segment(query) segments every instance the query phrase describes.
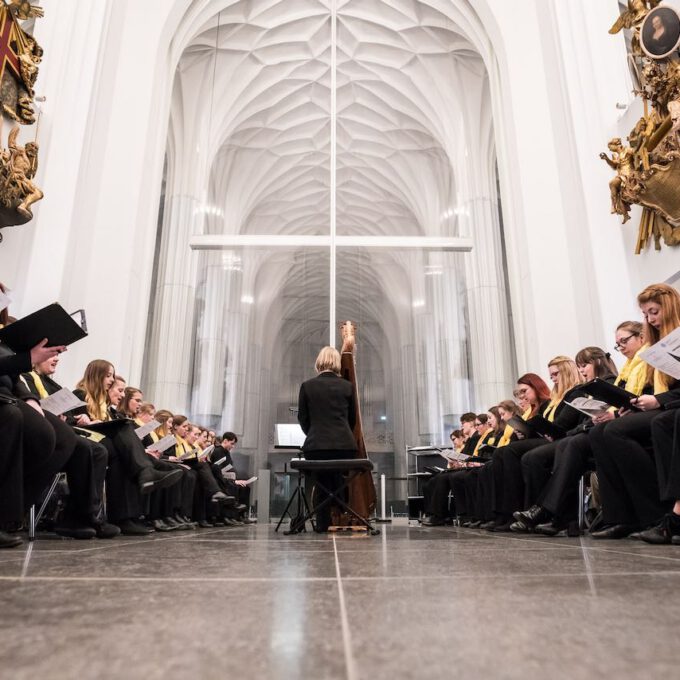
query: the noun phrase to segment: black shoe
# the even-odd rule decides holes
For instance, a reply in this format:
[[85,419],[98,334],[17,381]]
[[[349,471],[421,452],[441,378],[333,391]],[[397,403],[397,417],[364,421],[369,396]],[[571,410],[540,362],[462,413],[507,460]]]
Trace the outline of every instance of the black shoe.
[[245,504],[241,503],[237,505],[236,504],[235,508],[238,512],[242,512],[246,510],[247,510],[247,506]]
[[0,530],[0,549],[5,548],[14,548],[20,546],[23,542],[20,536],[8,534]]
[[178,469],[167,471],[161,471],[157,470],[152,467],[147,467],[140,472],[137,478],[137,482],[138,488],[141,494],[148,494],[156,490],[166,488],[179,482],[182,476],[182,470]]
[[206,520],[200,520],[197,525],[201,528],[214,528],[214,525]]
[[74,524],[66,524],[64,525],[55,527],[55,533],[61,536],[81,540],[88,540],[96,537],[96,532],[94,528],[89,526]]
[[509,531],[516,533],[528,533],[533,530],[526,526],[526,524],[522,521],[513,521],[509,526]]
[[481,520],[479,520],[473,519],[473,520],[469,522],[468,527],[471,528],[478,528],[482,524]]
[[106,522],[102,522],[97,524],[93,525],[95,531],[98,538],[107,539],[113,538],[120,535],[121,531],[119,527],[113,524]]
[[534,530],[536,534],[552,537],[557,536],[560,532],[564,531],[566,527],[561,523],[554,520],[552,521],[543,523],[536,526]]
[[211,497],[211,501],[214,502],[219,503],[226,506],[231,506],[235,505],[236,498],[232,496],[229,496],[220,491],[218,491]]
[[169,517],[163,517],[162,519],[163,523],[170,527],[172,529],[178,529],[184,524],[179,522],[172,517],[168,516]]
[[168,525],[161,519],[154,519],[151,523],[155,531],[162,532],[166,532],[173,531],[175,528]]
[[493,529],[495,522],[493,520],[482,523],[479,527],[480,529],[489,531]]
[[539,505],[532,505],[528,510],[514,512],[513,515],[514,519],[525,527],[527,531],[531,530],[539,524],[543,524],[550,521],[552,518],[552,514]]
[[679,545],[680,547],[680,536],[677,535],[673,535],[671,538],[671,543],[674,545]]
[[494,523],[494,525],[490,531],[495,532],[502,533],[506,533],[511,531],[511,525],[515,522],[511,519],[501,523]]
[[634,531],[634,527],[627,525],[618,524],[607,526],[595,532],[591,532],[591,536],[596,539],[619,539],[627,537]]
[[138,536],[145,536],[154,533],[154,530],[140,523],[130,519],[117,523],[123,535]]
[[223,518],[223,522],[225,526],[239,526],[241,523],[236,520],[232,518]]
[[445,522],[444,519],[433,516],[424,519],[421,521],[421,525],[430,527],[437,526],[444,526]]
[[671,544],[674,536],[680,537],[680,517],[671,512],[665,515],[663,519],[659,525],[640,532],[640,539],[651,544]]

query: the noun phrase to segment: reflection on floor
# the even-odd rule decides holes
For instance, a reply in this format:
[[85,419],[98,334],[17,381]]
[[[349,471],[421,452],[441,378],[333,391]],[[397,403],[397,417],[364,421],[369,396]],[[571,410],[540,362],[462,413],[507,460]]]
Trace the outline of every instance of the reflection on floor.
[[586,539],[554,539],[491,534],[468,529],[388,526],[379,537],[274,534],[272,526],[251,526],[131,539],[84,542],[39,539],[32,549],[0,552],[0,677],[15,680],[44,677],[90,679],[279,678],[283,679],[506,678],[675,678],[680,658],[676,632],[680,621],[680,548],[650,546],[627,540],[599,543]]

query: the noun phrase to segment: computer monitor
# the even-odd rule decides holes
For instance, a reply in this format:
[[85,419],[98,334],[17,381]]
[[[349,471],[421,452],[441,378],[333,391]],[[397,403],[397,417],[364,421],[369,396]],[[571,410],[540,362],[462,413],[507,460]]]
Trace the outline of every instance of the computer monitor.
[[276,438],[277,446],[301,447],[304,443],[306,436],[299,424],[287,424],[279,423],[275,425],[276,431]]

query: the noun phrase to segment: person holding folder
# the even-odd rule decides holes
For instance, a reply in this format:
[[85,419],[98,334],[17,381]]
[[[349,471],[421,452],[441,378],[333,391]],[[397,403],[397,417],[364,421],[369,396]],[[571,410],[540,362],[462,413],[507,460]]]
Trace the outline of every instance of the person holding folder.
[[[106,448],[100,444],[84,437],[77,436],[74,451],[66,468],[69,491],[69,499],[61,520],[54,529],[57,534],[69,537],[80,538],[92,537],[90,531],[81,531],[82,527],[94,529],[98,538],[113,538],[121,532],[117,527],[107,522],[104,504],[104,488],[108,459]],[[48,360],[34,365],[32,371],[22,374],[21,379],[38,400],[47,398],[63,389],[53,378],[61,355],[57,354]],[[59,418],[71,428],[77,423],[70,412]]]
[[156,470],[152,458],[146,453],[143,445],[134,432],[134,428],[127,420],[117,421],[112,412],[109,391],[115,384],[115,371],[113,365],[105,360],[94,360],[89,363],[74,392],[86,405],[74,414],[81,417],[79,421],[85,430],[92,425],[98,426],[96,436],[106,448],[109,456],[109,466],[107,472],[107,508],[110,521],[119,526],[125,535],[145,535],[154,532],[138,521],[145,511],[144,495],[179,482],[181,474],[178,470],[166,471]]
[[[677,408],[680,398],[680,382],[647,364],[644,369],[644,382],[654,392],[633,399],[631,404],[636,410],[624,410],[620,418],[613,420],[604,428],[596,428],[589,434],[594,453],[602,501],[604,527],[592,533],[592,537],[600,539],[618,539],[639,531],[659,526],[667,513],[669,502],[661,500],[657,480],[657,471],[653,450],[652,425],[663,411]],[[643,336],[646,343],[653,345],[680,326],[680,293],[670,285],[661,283],[648,286],[638,295],[637,300],[644,318]]]

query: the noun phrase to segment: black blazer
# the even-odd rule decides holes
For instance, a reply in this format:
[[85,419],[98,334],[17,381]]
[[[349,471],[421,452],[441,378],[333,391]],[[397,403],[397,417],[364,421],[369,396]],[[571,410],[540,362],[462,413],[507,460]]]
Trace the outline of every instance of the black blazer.
[[300,388],[298,407],[298,420],[302,429],[307,436],[302,447],[303,451],[340,450],[356,450],[357,446],[352,432],[356,418],[352,383],[331,372],[323,372],[316,377],[303,383]]

